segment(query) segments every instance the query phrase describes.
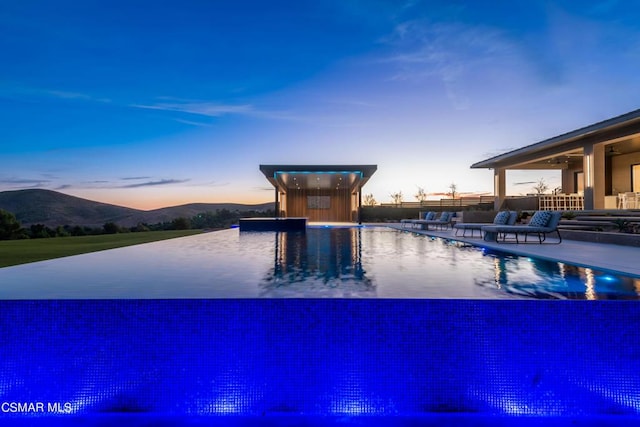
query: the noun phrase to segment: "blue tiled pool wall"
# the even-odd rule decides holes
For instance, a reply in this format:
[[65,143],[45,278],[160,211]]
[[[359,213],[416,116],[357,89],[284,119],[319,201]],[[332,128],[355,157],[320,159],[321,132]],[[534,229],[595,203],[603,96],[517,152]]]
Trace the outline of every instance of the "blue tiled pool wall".
[[[56,418],[128,415],[143,416],[222,416],[275,417],[283,415],[308,416],[427,416],[435,414],[468,414],[480,416],[637,416],[640,411],[640,313],[636,302],[531,301],[290,299],[286,300],[247,299],[243,300],[120,300],[0,301],[0,397],[1,402],[56,402],[71,408],[66,415],[54,414]],[[51,412],[25,414],[2,411],[0,420],[51,417]]]

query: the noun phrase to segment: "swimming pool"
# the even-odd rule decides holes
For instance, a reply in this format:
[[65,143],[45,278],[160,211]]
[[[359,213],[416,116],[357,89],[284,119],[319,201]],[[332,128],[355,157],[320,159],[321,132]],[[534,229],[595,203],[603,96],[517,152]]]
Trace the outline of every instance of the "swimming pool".
[[640,299],[640,279],[554,262],[509,255],[453,241],[393,230],[385,227],[311,227],[305,232],[243,232],[233,229],[141,245],[0,269],[0,299],[169,299],[192,298],[400,298],[461,299]]
[[0,412],[1,425],[21,425],[274,425],[520,425],[633,425],[640,422],[640,328],[636,301],[602,301],[602,299],[637,299],[635,279],[552,262],[510,256],[444,240],[386,228],[350,228],[308,229],[306,233],[242,233],[232,230],[0,269],[0,403],[35,402],[59,410],[27,413]]

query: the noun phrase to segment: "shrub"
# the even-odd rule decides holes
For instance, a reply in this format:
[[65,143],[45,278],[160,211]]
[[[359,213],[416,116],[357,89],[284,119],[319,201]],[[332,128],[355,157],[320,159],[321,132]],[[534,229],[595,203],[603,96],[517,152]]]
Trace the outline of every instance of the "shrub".
[[112,222],[109,222],[104,224],[103,229],[106,234],[115,234],[119,232],[120,230],[119,226],[116,224]]
[[21,225],[16,218],[15,215],[10,212],[0,209],[0,240],[5,240],[23,238],[27,237],[22,229]]

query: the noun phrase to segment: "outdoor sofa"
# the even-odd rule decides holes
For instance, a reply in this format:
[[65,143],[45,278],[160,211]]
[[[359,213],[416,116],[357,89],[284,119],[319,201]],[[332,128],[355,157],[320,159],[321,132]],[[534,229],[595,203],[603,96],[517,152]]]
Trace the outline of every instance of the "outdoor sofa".
[[[456,223],[453,227],[455,230],[455,235],[458,236],[459,231],[462,230],[463,232],[462,237],[466,237],[467,230],[471,230],[471,237],[474,237],[474,232],[477,230],[482,237],[482,228],[492,224],[486,223]],[[506,225],[510,226],[515,224],[518,215],[516,211],[500,211],[495,216],[492,225]]]
[[524,234],[524,242],[526,243],[529,234],[537,234],[539,243],[543,243],[546,239],[547,235],[556,232],[559,240],[557,243],[561,243],[562,239],[558,227],[562,213],[561,211],[537,211],[532,217],[528,224],[524,225],[493,225],[483,226],[481,229],[484,234],[484,239],[488,241],[502,242],[506,242],[506,238],[509,233],[515,235],[515,242],[519,244],[519,234]]

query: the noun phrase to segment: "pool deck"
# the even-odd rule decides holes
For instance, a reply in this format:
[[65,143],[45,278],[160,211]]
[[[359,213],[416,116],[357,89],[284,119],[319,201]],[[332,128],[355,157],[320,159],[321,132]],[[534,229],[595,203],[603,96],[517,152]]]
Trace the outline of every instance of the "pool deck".
[[562,243],[556,245],[559,239],[549,236],[546,243],[540,244],[536,242],[523,244],[487,242],[480,237],[469,237],[455,236],[455,230],[424,230],[409,228],[402,228],[401,223],[390,223],[385,226],[403,231],[448,239],[462,242],[477,246],[514,254],[522,256],[527,256],[602,270],[614,273],[620,273],[640,278],[640,249],[635,247],[611,244],[595,243],[563,239]]

